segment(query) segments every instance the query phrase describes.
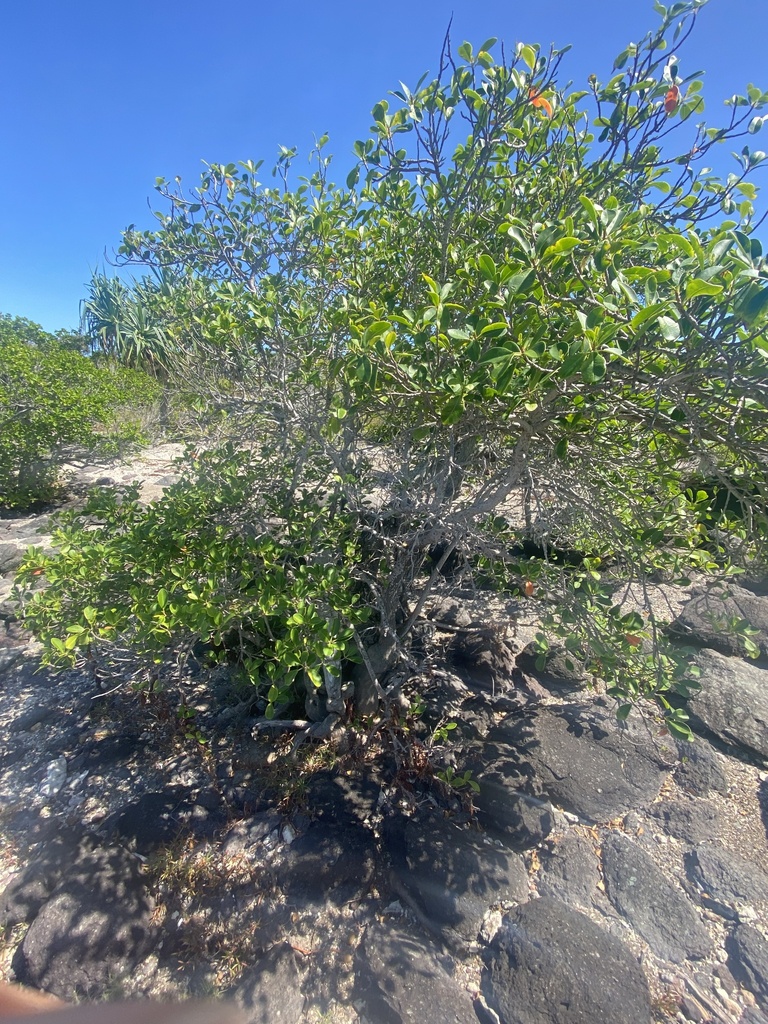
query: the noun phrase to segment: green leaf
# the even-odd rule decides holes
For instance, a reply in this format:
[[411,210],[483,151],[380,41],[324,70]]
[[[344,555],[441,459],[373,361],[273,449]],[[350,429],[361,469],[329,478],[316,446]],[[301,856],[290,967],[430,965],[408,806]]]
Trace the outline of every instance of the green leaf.
[[567,436],[563,436],[557,443],[555,447],[555,454],[557,458],[562,459],[566,458],[568,450],[569,440]]
[[534,72],[536,66],[537,60],[536,50],[531,46],[527,44],[519,44],[517,52],[520,59],[524,62],[531,72]]
[[606,373],[606,361],[603,355],[599,353],[592,353],[587,359],[582,369],[582,377],[585,383],[592,384],[596,383],[603,379]]
[[488,350],[478,362],[481,365],[493,364],[507,362],[519,354],[517,349],[498,346]]
[[702,296],[713,296],[721,294],[723,290],[723,286],[710,281],[707,281],[700,278],[696,278],[688,282],[686,286],[685,293],[686,299],[690,299]]
[[489,333],[498,332],[506,332],[508,329],[508,324],[504,321],[497,321],[482,328],[478,336],[483,336]]
[[531,269],[525,271],[521,271],[510,278],[505,285],[510,298],[523,293],[527,292],[536,277],[535,270]]
[[498,274],[496,266],[492,258],[489,255],[485,254],[478,257],[478,267],[485,279],[496,283]]
[[679,323],[675,320],[667,316],[660,316],[658,320],[659,329],[665,341],[670,342],[674,342],[680,337],[681,331]]
[[581,240],[575,237],[565,237],[560,239],[555,243],[547,248],[543,255],[543,259],[558,255],[564,254],[570,252],[581,244],[583,244]]
[[443,408],[441,415],[441,421],[444,425],[449,426],[454,424],[460,420],[465,408],[463,396],[456,396],[447,402]]

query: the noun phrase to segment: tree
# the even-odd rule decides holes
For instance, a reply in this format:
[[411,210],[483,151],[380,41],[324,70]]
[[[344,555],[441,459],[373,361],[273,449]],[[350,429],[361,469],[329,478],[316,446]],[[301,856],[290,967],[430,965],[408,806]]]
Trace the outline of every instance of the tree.
[[[562,52],[519,44],[511,58],[491,56],[496,40],[453,50],[446,38],[437,75],[374,105],[369,137],[355,144],[356,162],[343,187],[332,183],[325,136],[317,142],[312,173],[293,184],[294,150],[282,150],[268,186],[255,163],[210,165],[196,190],[158,180],[157,189],[169,207],[157,232],[125,231],[120,256],[167,275],[175,282],[160,316],[178,343],[167,365],[178,386],[201,397],[240,449],[191,472],[186,489],[170,499],[178,516],[195,490],[209,495],[227,465],[238,481],[238,495],[205,522],[229,541],[250,534],[282,543],[287,535],[302,553],[283,560],[285,605],[273,622],[257,595],[242,604],[247,572],[223,589],[229,632],[271,715],[289,707],[303,680],[328,694],[317,716],[339,717],[341,664],[357,648],[357,709],[370,712],[387,692],[386,673],[408,656],[408,641],[429,594],[450,569],[543,601],[551,633],[563,635],[569,655],[606,680],[624,715],[637,695],[654,695],[673,729],[686,735],[685,712],[669,699],[696,684],[649,608],[627,610],[620,593],[626,581],[734,572],[765,558],[768,268],[758,238],[752,173],[766,155],[743,145],[735,172],[722,181],[703,165],[714,147],[756,134],[768,95],[753,86],[732,100],[725,125],[706,126],[700,73],[684,74],[684,45],[706,0],[688,0],[658,9],[661,25],[618,56],[606,82],[591,76],[586,91],[557,88]],[[204,562],[197,569],[142,571],[141,600],[157,603],[161,591],[177,611],[162,640],[227,639],[204,616],[196,630],[185,594],[208,576]],[[69,650],[97,642],[108,598],[101,588],[64,608],[82,628]],[[342,581],[332,600],[322,586],[286,598],[302,567],[312,566],[313,579]],[[282,658],[283,642],[309,650],[307,657]],[[318,532],[317,507],[337,511]],[[352,611],[351,585],[367,620]]]

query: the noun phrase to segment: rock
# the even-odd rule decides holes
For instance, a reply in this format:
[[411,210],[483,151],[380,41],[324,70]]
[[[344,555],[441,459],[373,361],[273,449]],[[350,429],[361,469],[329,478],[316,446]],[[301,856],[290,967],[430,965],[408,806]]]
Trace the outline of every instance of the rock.
[[728,953],[728,964],[735,978],[743,982],[750,991],[759,999],[768,1000],[768,940],[755,928],[750,925],[739,923],[734,929],[731,935],[726,941],[726,949]]
[[531,643],[517,656],[516,665],[525,674],[534,678],[545,687],[561,694],[574,694],[583,690],[588,678],[587,674],[583,668],[563,646],[556,646],[549,649],[544,655],[544,667],[540,669],[536,665],[540,657],[535,644]]
[[[35,726],[42,723],[49,722],[60,714],[59,709],[43,704],[37,704],[13,719],[9,726],[9,731],[13,733],[30,731]],[[20,657],[22,652],[18,652]]]
[[603,869],[607,895],[613,905],[659,957],[678,963],[686,959],[699,959],[711,952],[712,942],[708,933],[684,893],[670,882],[653,861],[637,844],[619,834],[610,834],[603,843]]
[[151,925],[154,904],[139,874],[137,862],[124,851],[100,849],[87,854],[68,866],[52,895],[34,919],[14,960],[14,968],[20,981],[48,991],[66,1000],[101,993],[105,986],[132,971],[149,953],[156,941],[156,934]]
[[721,767],[714,749],[706,739],[700,737],[693,743],[679,742],[678,747],[680,762],[674,772],[674,779],[678,786],[690,795],[706,797],[713,791],[723,795],[728,793],[728,781]]
[[520,762],[516,752],[504,746],[483,743],[471,749],[466,763],[481,791],[473,797],[473,803],[477,810],[479,822],[490,832],[501,837],[506,844],[518,851],[528,850],[540,844],[552,830],[554,822],[551,806],[547,801],[526,791],[530,781],[521,773]]
[[438,624],[444,624],[461,628],[470,627],[473,621],[470,613],[459,601],[449,597],[438,597],[429,603],[426,612],[428,618]]
[[79,828],[63,826],[55,819],[43,819],[31,814],[22,814],[20,820],[14,823],[14,830],[23,831],[29,845],[21,850],[24,864],[20,872],[13,878],[0,897],[0,927],[31,922],[53,893],[69,865],[75,864],[99,847],[96,838]]
[[592,898],[600,878],[598,861],[591,843],[584,837],[574,832],[568,832],[555,846],[551,854],[544,859],[537,887],[541,896],[549,896],[575,906],[589,909],[592,905]]
[[[647,983],[638,964],[620,940],[608,934],[584,915],[548,896],[520,906],[506,915],[493,944],[493,957],[483,979],[486,997],[505,1024],[648,1024],[652,1017]],[[423,1016],[424,1021],[440,1018]]]
[[302,1016],[305,999],[300,989],[302,979],[296,955],[289,943],[285,942],[271,948],[256,964],[245,971],[235,989],[228,994],[245,1014],[247,1024],[295,1024]]
[[304,790],[304,800],[309,813],[318,820],[336,823],[363,821],[371,817],[376,811],[381,786],[370,778],[360,777],[345,777],[329,771],[320,771],[310,777]]
[[726,657],[714,651],[702,650],[693,659],[702,672],[699,681],[702,689],[690,699],[687,706],[693,728],[709,730],[728,743],[742,747],[768,757],[768,671],[740,659]]
[[528,875],[522,858],[485,841],[478,833],[465,830],[446,820],[420,817],[412,819],[397,818],[387,823],[384,833],[385,843],[392,860],[392,888],[416,914],[421,924],[448,944],[460,949],[476,939],[484,917],[490,905],[503,900],[518,902],[526,900],[529,894]]
[[442,1024],[478,1024],[469,995],[448,973],[442,965],[437,950],[430,944],[391,924],[369,926],[357,951],[355,976],[354,999],[356,1007],[361,1000],[365,1005],[364,1018],[376,1024],[403,1024],[435,1022]]
[[24,657],[24,651],[20,648],[2,648],[0,651],[0,676],[15,665],[19,661]]
[[759,646],[763,656],[768,655],[768,597],[760,596],[732,583],[693,588],[690,599],[679,616],[672,622],[670,629],[672,633],[686,640],[712,648],[728,655],[744,655],[744,649],[739,637],[728,625],[734,619],[745,619],[759,631],[751,639]]
[[543,708],[521,720],[508,719],[490,733],[489,740],[500,746],[507,745],[519,767],[520,775],[528,778],[528,787],[547,796],[554,805],[591,822],[603,822],[653,802],[672,765],[640,722],[619,723],[612,712],[597,704],[587,706],[572,704],[556,708]]
[[304,834],[296,837],[285,852],[283,861],[277,868],[277,885],[288,899],[314,904],[328,901],[339,905],[358,898],[367,890],[373,875],[375,864],[375,848],[371,833],[363,825],[335,825],[318,822],[310,826]]
[[249,858],[257,858],[277,845],[282,819],[279,813],[273,810],[256,814],[249,818],[235,823],[227,832],[221,843],[221,855],[228,857],[243,856]]
[[662,801],[651,808],[652,815],[662,822],[666,833],[692,845],[717,837],[722,826],[722,816],[715,804],[705,800],[691,800],[679,799]]
[[515,669],[515,660],[511,647],[491,630],[481,632],[457,634],[446,650],[453,668],[471,690],[495,695],[503,693],[514,687],[513,676]]
[[739,1024],[768,1024],[768,1016],[767,1016],[755,1007],[749,1007],[744,1011]]
[[0,576],[12,574],[18,569],[22,562],[25,554],[24,549],[12,543],[4,542],[0,544]]
[[104,823],[104,829],[119,836],[144,856],[160,846],[172,843],[183,830],[192,830],[196,834],[206,834],[212,832],[218,825],[223,824],[224,818],[187,798],[187,792],[183,786],[170,786],[159,792],[145,793],[109,816]]
[[730,905],[744,901],[748,902],[765,899],[768,892],[768,875],[758,867],[735,853],[711,842],[703,842],[686,857],[686,868],[690,879],[702,894],[702,901],[707,907],[732,919],[736,916]]
[[67,774],[67,763],[66,758],[62,756],[52,761],[47,765],[45,778],[38,788],[39,793],[46,797],[54,796],[60,791],[66,780]]

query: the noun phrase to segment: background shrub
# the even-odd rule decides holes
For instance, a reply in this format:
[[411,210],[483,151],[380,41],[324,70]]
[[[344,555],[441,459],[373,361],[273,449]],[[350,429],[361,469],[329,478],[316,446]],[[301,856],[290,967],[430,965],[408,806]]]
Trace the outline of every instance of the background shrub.
[[142,372],[100,365],[79,352],[69,336],[64,338],[48,334],[37,325],[23,319],[1,316],[0,321],[0,507],[24,507],[52,496],[61,462],[78,447],[107,449],[118,441],[134,439],[138,436],[137,421],[130,408],[145,406],[156,398],[158,386]]

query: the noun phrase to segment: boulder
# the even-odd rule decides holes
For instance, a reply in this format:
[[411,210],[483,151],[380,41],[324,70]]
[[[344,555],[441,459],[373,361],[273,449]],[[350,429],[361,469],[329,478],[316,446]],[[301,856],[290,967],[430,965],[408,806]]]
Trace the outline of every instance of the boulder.
[[0,576],[13,573],[21,564],[23,560],[25,552],[24,548],[20,547],[13,543],[3,542],[0,545]]
[[768,757],[768,670],[737,658],[730,658],[710,649],[698,652],[694,659],[701,672],[699,679],[701,690],[689,699],[687,706],[693,728],[698,730],[706,729],[728,743]]
[[340,905],[361,897],[368,888],[372,878],[376,861],[376,852],[371,832],[364,825],[351,823],[335,824],[320,822],[313,824],[290,844],[280,865],[275,867],[277,883],[287,900],[310,904],[330,902]]
[[443,966],[437,948],[398,927],[371,925],[367,929],[356,955],[355,985],[353,994],[355,1006],[363,1001],[365,1019],[378,1024],[403,1024],[437,1022],[448,1024],[479,1024],[470,997],[460,984],[452,978]]
[[182,786],[168,786],[162,791],[143,794],[109,816],[104,823],[105,832],[114,834],[142,855],[147,855],[158,847],[172,843],[182,832],[190,831],[197,835],[212,834],[225,820],[224,814],[212,811],[202,803],[197,803]]
[[662,823],[664,832],[691,845],[717,837],[722,826],[722,816],[716,805],[707,800],[676,799],[662,801],[654,805],[651,810],[652,815]]
[[694,743],[682,741],[678,742],[678,753],[680,761],[674,772],[674,779],[680,789],[693,796],[707,797],[712,791],[726,796],[728,789],[728,782],[718,759],[716,751],[706,739],[699,737]]
[[764,900],[768,894],[768,875],[755,864],[715,843],[703,842],[685,858],[688,877],[701,894],[702,901],[705,905],[726,917],[735,918],[737,914],[730,908],[736,903]]
[[[650,804],[657,795],[671,768],[672,754],[664,750],[638,721],[618,722],[612,711],[597,703],[592,705],[570,704],[558,708],[546,707],[522,719],[509,718],[489,734],[491,756],[501,748],[506,755],[490,762],[485,774],[498,773],[504,764],[503,775],[509,780],[517,770],[518,788],[548,798],[553,804],[590,822],[604,822],[636,808]],[[483,777],[481,773],[476,779],[483,787]]]
[[728,964],[735,978],[741,981],[761,1000],[768,1001],[768,940],[756,929],[750,925],[741,923],[736,926],[726,942],[726,948],[728,955]]
[[[544,897],[516,908],[506,915],[493,943],[491,960],[483,979],[483,987],[488,1001],[506,1024],[651,1024],[651,1009],[647,982],[637,962],[620,940],[606,932],[584,915],[555,899]],[[424,1021],[440,1018],[423,1016]]]
[[554,828],[554,819],[550,802],[531,791],[531,780],[516,751],[507,745],[484,742],[472,746],[467,755],[465,763],[479,786],[479,792],[472,797],[481,825],[492,834],[498,836],[515,851],[524,851],[539,845]]
[[544,686],[559,694],[574,694],[583,690],[588,678],[587,673],[574,657],[561,646],[554,646],[543,655],[543,668],[538,667],[540,656],[534,643],[527,645],[517,657],[516,666],[525,674],[534,678]]
[[301,973],[296,954],[288,942],[273,946],[256,964],[245,971],[234,990],[228,994],[244,1013],[247,1024],[295,1024],[302,1016],[305,999],[301,991]]
[[611,834],[603,842],[603,867],[606,892],[612,904],[631,926],[648,944],[657,956],[676,963],[689,959],[703,959],[712,949],[712,940],[686,895],[665,876],[650,857],[634,842],[620,834]]
[[58,827],[58,821],[52,824],[30,821],[28,834],[36,846],[35,853],[28,852],[24,867],[11,881],[0,896],[0,927],[10,927],[20,923],[31,923],[56,889],[69,865],[76,864],[97,849],[98,843],[94,837],[77,828]]
[[694,588],[686,605],[670,627],[671,632],[678,637],[729,655],[743,655],[744,649],[739,636],[730,626],[731,621],[746,619],[758,632],[750,638],[759,646],[763,656],[768,655],[768,597],[760,596],[733,583],[727,583]]
[[553,851],[543,859],[542,870],[537,886],[539,893],[543,896],[554,897],[568,904],[588,909],[592,907],[592,897],[596,890],[600,877],[598,860],[591,843],[584,837],[574,832],[568,832],[554,847]]
[[34,919],[14,960],[14,969],[19,980],[70,1001],[77,997],[100,994],[108,984],[130,973],[151,951],[158,938],[151,922],[154,904],[139,873],[137,861],[122,849],[99,849],[87,854],[69,865],[51,896]]
[[528,898],[529,890],[526,867],[521,857],[502,848],[475,832],[460,828],[451,821],[429,817],[398,818],[388,822],[384,831],[384,840],[391,859],[393,889],[415,913],[421,924],[447,944],[459,949],[476,939],[484,916],[491,905],[501,901],[521,902]]
[[511,647],[492,630],[484,630],[480,632],[458,633],[448,646],[447,653],[452,667],[469,688],[477,692],[488,693],[492,695],[501,694],[514,687],[513,675],[515,668],[515,658]]

